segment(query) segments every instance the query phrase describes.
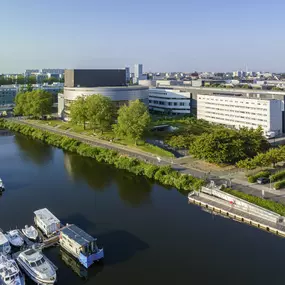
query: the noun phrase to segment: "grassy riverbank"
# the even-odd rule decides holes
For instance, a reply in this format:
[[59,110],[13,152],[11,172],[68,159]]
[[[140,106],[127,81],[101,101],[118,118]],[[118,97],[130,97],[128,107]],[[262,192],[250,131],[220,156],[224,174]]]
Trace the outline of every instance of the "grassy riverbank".
[[19,123],[0,119],[0,128],[5,128],[22,134],[34,139],[40,140],[48,144],[77,154],[95,159],[99,162],[102,162],[114,165],[117,168],[126,170],[137,175],[142,175],[159,182],[164,185],[171,186],[181,190],[188,191],[197,190],[204,184],[204,180],[188,175],[182,174],[174,170],[169,166],[159,166],[144,162],[121,154],[115,151],[98,147],[91,146],[78,140],[72,139],[62,135],[53,134],[53,133]]
[[68,130],[75,133],[82,134],[97,138],[101,140],[110,141],[111,139],[114,144],[124,145],[131,148],[140,150],[159,156],[169,158],[174,158],[174,154],[166,150],[154,145],[148,143],[141,139],[137,141],[136,146],[133,141],[127,137],[123,138],[116,138],[115,133],[111,130],[106,131],[102,134],[99,132],[94,134],[94,130],[89,128],[88,124],[84,130],[83,126],[71,124],[70,122],[66,122],[59,120],[38,120],[32,119],[34,120],[26,120],[33,124],[38,124],[51,127],[55,127],[61,130]]

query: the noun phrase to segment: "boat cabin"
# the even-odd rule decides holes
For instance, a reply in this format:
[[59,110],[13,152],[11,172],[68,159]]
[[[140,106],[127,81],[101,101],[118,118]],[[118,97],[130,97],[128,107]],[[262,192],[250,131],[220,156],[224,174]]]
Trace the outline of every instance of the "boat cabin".
[[34,219],[36,226],[40,228],[44,234],[48,237],[52,236],[54,234],[59,231],[60,227],[60,220],[51,213],[48,209],[44,208],[45,209],[41,209],[34,212],[35,216]]
[[60,231],[60,239],[59,241],[61,246],[67,251],[75,257],[87,268],[96,260],[98,260],[104,257],[103,249],[98,249],[96,242],[97,239],[91,236],[76,226],[77,225],[68,225]]

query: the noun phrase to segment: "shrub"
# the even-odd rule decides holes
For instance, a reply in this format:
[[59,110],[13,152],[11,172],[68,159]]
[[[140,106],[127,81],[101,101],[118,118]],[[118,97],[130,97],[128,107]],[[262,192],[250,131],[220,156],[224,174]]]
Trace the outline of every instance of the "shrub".
[[249,202],[267,209],[277,213],[283,216],[285,216],[285,205],[282,204],[271,200],[265,200],[261,198],[248,194],[235,190],[228,188],[222,190],[224,191],[239,198],[243,199]]
[[285,180],[280,180],[282,181],[279,181],[275,183],[274,184],[274,188],[277,190],[285,187]]
[[260,172],[259,172],[256,174],[248,177],[248,182],[253,183],[255,183],[256,182],[258,178],[263,177],[269,178],[267,177],[269,177],[271,173],[268,171],[262,171]]
[[274,182],[285,178],[285,169],[284,171],[280,171],[270,176],[271,181]]

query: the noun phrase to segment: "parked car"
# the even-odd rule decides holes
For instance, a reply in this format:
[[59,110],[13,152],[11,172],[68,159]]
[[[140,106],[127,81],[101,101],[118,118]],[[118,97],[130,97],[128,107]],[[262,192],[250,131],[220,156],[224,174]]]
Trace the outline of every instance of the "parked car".
[[266,184],[270,182],[270,179],[265,177],[261,177],[257,179],[257,183],[260,184]]

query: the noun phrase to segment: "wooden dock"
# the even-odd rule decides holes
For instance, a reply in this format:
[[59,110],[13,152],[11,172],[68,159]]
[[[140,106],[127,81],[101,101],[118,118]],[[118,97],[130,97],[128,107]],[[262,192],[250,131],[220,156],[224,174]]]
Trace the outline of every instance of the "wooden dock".
[[189,203],[192,203],[204,208],[207,209],[208,212],[211,211],[216,214],[226,217],[230,218],[239,222],[245,223],[249,225],[254,226],[258,228],[285,238],[285,225],[280,223],[274,223],[259,217],[249,212],[243,211],[234,207],[234,205],[229,205],[226,201],[213,197],[209,195],[204,194],[202,195],[189,195],[188,198]]

